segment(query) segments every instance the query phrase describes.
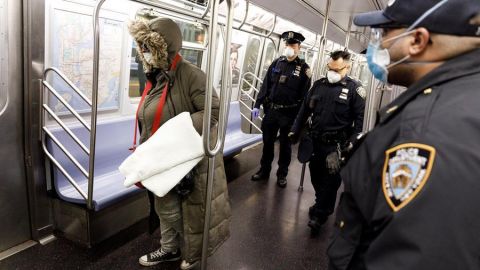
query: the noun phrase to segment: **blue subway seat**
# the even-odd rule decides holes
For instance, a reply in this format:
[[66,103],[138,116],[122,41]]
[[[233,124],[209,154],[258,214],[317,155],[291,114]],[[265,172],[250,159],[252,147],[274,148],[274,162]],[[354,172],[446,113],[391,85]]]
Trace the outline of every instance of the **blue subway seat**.
[[244,148],[251,145],[262,141],[262,134],[249,134],[242,132],[241,127],[242,120],[240,113],[240,105],[238,101],[230,102],[230,107],[227,126],[226,135],[223,152],[224,156],[229,156],[236,153],[240,152]]
[[[118,167],[130,153],[128,149],[132,143],[132,135],[134,128],[134,117],[124,117],[111,120],[105,120],[97,124],[97,133],[95,163],[93,201],[95,210],[98,211],[137,193],[143,191],[135,186],[128,188],[123,186],[124,178],[118,170]],[[53,141],[49,140],[47,135],[47,147],[52,154],[73,178],[83,191],[87,194],[88,181],[78,169],[56,145]],[[85,204],[83,197],[77,191],[69,182],[61,172],[54,166],[53,173],[54,185],[57,193],[60,198],[66,201],[74,203]],[[60,128],[50,129],[54,135],[68,150],[88,172],[88,157],[84,151]],[[74,134],[89,148],[89,133],[82,125],[69,125]]]
[[[134,127],[134,118],[131,116],[100,121],[97,125],[97,133],[93,198],[94,209],[98,211],[123,200],[128,197],[143,191],[135,186],[127,188],[123,186],[124,178],[118,170],[119,165],[127,158],[130,153],[129,149],[132,143],[132,135]],[[262,140],[262,134],[246,134],[241,131],[241,120],[239,102],[231,102],[224,148],[224,156],[228,156],[239,152],[244,148]],[[88,180],[47,135],[47,146],[50,152],[72,177],[84,192],[88,194]],[[84,199],[57,168],[53,166],[53,177],[55,190],[61,199],[73,203],[86,204]],[[88,173],[88,155],[83,151],[60,126],[50,129],[53,134],[79,162]],[[88,148],[90,136],[88,131],[78,123],[74,125],[68,125],[73,132]]]

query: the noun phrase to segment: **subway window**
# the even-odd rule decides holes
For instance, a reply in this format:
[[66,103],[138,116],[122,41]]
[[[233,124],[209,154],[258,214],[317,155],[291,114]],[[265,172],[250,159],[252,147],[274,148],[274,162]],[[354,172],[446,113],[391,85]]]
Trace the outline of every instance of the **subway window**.
[[[249,72],[255,74],[256,69],[257,65],[257,60],[259,56],[260,42],[260,40],[256,38],[251,37],[247,45],[247,48],[243,65],[243,69],[242,69],[244,73]],[[243,84],[242,90],[245,91],[249,91],[251,87],[247,84]],[[253,83],[253,79],[250,75],[245,78],[249,83]]]
[[266,48],[264,61],[263,63],[262,70],[260,76],[261,79],[263,80],[267,72],[269,67],[273,61],[274,60],[275,50],[275,46],[273,42],[269,40],[267,40],[268,44]]

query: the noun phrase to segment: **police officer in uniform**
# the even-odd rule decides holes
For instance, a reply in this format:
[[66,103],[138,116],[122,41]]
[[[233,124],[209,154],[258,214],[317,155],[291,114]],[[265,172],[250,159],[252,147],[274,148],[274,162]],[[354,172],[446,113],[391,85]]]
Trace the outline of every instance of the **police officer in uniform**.
[[282,39],[284,39],[286,44],[285,55],[273,61],[269,68],[264,80],[259,94],[256,100],[252,114],[254,118],[258,118],[260,107],[262,104],[265,115],[262,122],[263,142],[263,154],[261,160],[261,168],[256,174],[251,177],[252,181],[265,180],[269,178],[271,168],[271,164],[274,158],[274,143],[280,130],[280,151],[278,163],[277,178],[277,182],[278,186],[284,188],[287,183],[288,168],[291,160],[291,143],[287,136],[289,132],[300,107],[301,103],[311,84],[311,70],[304,60],[300,59],[298,55],[300,48],[300,43],[305,39],[303,35],[292,31],[282,33]]
[[316,199],[314,204],[309,211],[310,220],[308,224],[313,233],[317,233],[321,226],[333,212],[336,199],[336,194],[341,182],[341,178],[339,174],[340,166],[341,151],[350,145],[362,131],[365,102],[365,91],[361,84],[347,75],[351,65],[350,60],[351,54],[346,51],[336,51],[330,54],[331,58],[327,66],[327,77],[316,81],[305,99],[289,136],[295,143],[306,123],[308,118],[311,117],[311,123],[308,129],[307,134],[313,142],[313,151],[309,165],[312,184],[315,190]]
[[476,0],[398,0],[389,2],[386,10],[358,15],[354,21],[356,25],[373,27],[367,55],[369,67],[376,78],[382,81],[409,87],[404,93],[379,112],[376,127],[365,136],[342,172],[344,190],[337,212],[335,228],[328,252],[332,269],[386,269],[391,270],[416,269],[480,269],[480,216],[478,207],[480,203],[480,108],[480,1]]

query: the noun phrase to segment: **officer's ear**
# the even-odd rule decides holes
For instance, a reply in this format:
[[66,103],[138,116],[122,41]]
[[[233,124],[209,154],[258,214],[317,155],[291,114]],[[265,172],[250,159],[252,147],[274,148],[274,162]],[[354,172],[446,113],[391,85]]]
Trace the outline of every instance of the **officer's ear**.
[[410,55],[415,56],[423,53],[431,42],[430,35],[429,31],[425,28],[421,27],[421,28],[416,29],[414,33],[413,32],[414,38],[410,43],[410,47],[409,49]]

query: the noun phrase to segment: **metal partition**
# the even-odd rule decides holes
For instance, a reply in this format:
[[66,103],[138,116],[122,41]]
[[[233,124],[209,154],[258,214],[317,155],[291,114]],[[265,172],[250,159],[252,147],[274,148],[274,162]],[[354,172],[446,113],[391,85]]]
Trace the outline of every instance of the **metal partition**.
[[228,7],[225,44],[224,49],[223,60],[222,81],[227,82],[222,84],[220,92],[220,109],[219,124],[217,132],[217,139],[215,145],[212,150],[210,143],[210,130],[212,114],[213,81],[214,77],[215,50],[217,42],[217,36],[219,4],[220,0],[211,0],[209,3],[211,14],[209,23],[210,27],[209,43],[210,47],[208,51],[207,74],[204,117],[203,122],[203,141],[205,153],[208,157],[207,186],[207,195],[205,199],[205,211],[202,245],[201,270],[206,270],[207,264],[210,220],[211,214],[211,203],[213,188],[213,182],[215,170],[215,156],[219,153],[223,146],[226,130],[226,126],[230,101],[231,91],[231,78],[229,69],[230,63],[230,43],[232,30],[233,14],[233,5],[232,0],[225,0]]
[[52,67],[45,70],[42,82],[43,88],[40,94],[40,99],[42,103],[41,123],[42,133],[41,138],[43,151],[51,161],[62,173],[84,199],[86,203],[91,202],[93,198],[85,193],[71,176],[49,151],[46,145],[46,135],[50,138],[82,173],[87,179],[93,178],[93,171],[87,172],[79,162],[53,134],[47,127],[45,123],[46,113],[56,121],[63,129],[77,144],[85,153],[91,159],[94,155],[92,151],[88,149],[66,125],[54,111],[50,108],[45,99],[45,90],[46,90],[58,99],[57,100],[63,104],[87,130],[92,133],[91,126],[93,126],[93,122],[89,126],[79,114],[50,84],[47,80],[49,73],[57,74],[61,79],[92,108],[92,104],[88,98],[58,69]]
[[[263,84],[263,81],[253,73],[251,72],[247,72],[243,74],[241,78],[241,82],[239,86],[239,91],[242,91],[244,84],[246,84],[258,95],[260,91],[259,89],[254,86],[258,84],[258,83]],[[248,116],[244,115],[240,110],[240,113],[241,117],[247,121],[256,129],[262,133],[261,128],[257,126],[254,122],[250,120]],[[238,100],[240,104],[246,108],[247,108],[251,115],[252,110],[248,104],[247,104],[239,98]],[[253,102],[257,101],[253,98],[255,97],[247,93],[243,93],[243,96],[249,97],[247,98]],[[248,82],[248,81],[245,76],[250,76],[254,79],[252,83]],[[263,118],[259,116],[258,118],[263,122]]]

